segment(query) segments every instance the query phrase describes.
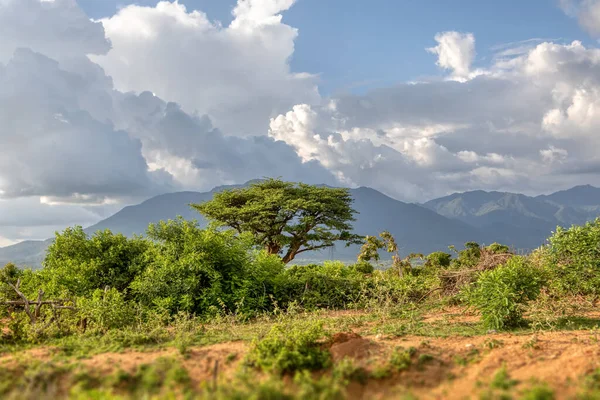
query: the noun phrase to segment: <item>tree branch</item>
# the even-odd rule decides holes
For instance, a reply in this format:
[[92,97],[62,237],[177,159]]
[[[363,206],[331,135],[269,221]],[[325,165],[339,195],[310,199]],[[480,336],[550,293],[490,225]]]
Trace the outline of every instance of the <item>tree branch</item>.
[[308,251],[317,250],[323,248],[325,248],[333,246],[333,244],[322,244],[324,245],[312,246],[302,249],[298,250],[295,254],[299,254]]
[[17,279],[16,285],[11,284],[13,283],[8,282],[9,285],[17,294],[22,299],[24,307],[26,313],[29,317],[33,325],[36,321],[35,317],[31,312],[30,307],[30,303],[26,296],[22,293],[19,289],[21,283],[20,279],[21,278]]

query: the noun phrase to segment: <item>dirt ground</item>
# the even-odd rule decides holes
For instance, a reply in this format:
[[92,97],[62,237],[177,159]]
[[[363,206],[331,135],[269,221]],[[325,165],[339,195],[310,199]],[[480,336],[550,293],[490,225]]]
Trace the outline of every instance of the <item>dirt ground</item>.
[[[469,337],[446,337],[361,335],[352,331],[337,333],[326,345],[330,350],[334,363],[349,358],[366,371],[371,372],[387,362],[394,348],[415,348],[411,366],[407,369],[379,379],[369,378],[364,382],[351,382],[346,390],[349,399],[378,399],[397,398],[404,393],[410,393],[420,399],[477,399],[489,384],[498,370],[504,367],[512,379],[517,380],[511,393],[517,394],[537,382],[545,382],[554,392],[556,399],[574,398],[578,392],[582,378],[600,367],[600,332],[589,330],[579,330],[517,334],[492,332],[485,335]],[[232,378],[250,347],[249,342],[237,341],[202,347],[192,347],[182,362],[195,385],[212,382],[216,374],[220,382],[227,382]],[[142,364],[148,364],[163,356],[179,356],[175,348],[147,352],[131,351],[101,354],[77,361],[97,371],[108,374],[118,369],[133,372]],[[53,352],[48,349],[38,348],[18,353],[20,358],[27,357],[39,359],[51,358]],[[473,316],[451,312],[446,315],[425,316],[425,320],[439,320],[470,321]],[[15,354],[0,355],[0,369],[10,364]]]

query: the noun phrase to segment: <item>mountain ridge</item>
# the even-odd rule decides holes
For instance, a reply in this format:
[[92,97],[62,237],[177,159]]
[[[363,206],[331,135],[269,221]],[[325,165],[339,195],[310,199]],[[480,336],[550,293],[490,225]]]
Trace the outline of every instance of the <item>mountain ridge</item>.
[[[545,195],[531,196],[517,193],[479,190],[455,193],[420,204],[402,202],[371,188],[364,186],[350,190],[354,199],[354,207],[359,212],[353,225],[356,233],[374,235],[384,230],[390,231],[396,238],[403,253],[416,252],[426,253],[437,250],[446,251],[448,245],[460,246],[469,240],[484,243],[500,242],[519,248],[531,249],[540,246],[556,227],[583,223],[600,215],[600,189],[589,185],[583,185]],[[187,219],[196,219],[202,227],[208,223],[198,212],[189,207],[189,203],[200,203],[208,200],[217,192],[222,190],[243,187],[258,180],[253,180],[243,184],[218,186],[207,192],[184,191],[159,195],[148,199],[136,205],[129,205],[107,218],[85,229],[88,234],[107,229],[130,236],[144,233],[149,223],[174,218],[179,215]],[[0,265],[9,261],[22,265],[39,265],[48,245],[52,242],[51,238],[43,241],[26,241],[0,249]],[[337,246],[335,250],[336,258],[347,260],[354,259],[358,249]],[[316,260],[328,258],[323,252],[308,255]]]

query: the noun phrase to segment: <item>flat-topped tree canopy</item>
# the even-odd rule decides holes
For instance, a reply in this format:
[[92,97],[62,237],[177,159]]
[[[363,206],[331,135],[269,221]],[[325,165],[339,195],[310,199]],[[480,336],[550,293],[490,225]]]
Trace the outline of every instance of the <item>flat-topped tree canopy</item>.
[[352,207],[353,200],[348,189],[317,186],[302,183],[286,182],[279,179],[268,179],[251,184],[247,187],[221,191],[215,194],[212,200],[199,204],[191,205],[208,219],[222,226],[228,226],[241,234],[251,233],[257,246],[263,247],[268,253],[281,255],[283,262],[288,263],[301,253],[333,246],[336,241],[343,241],[348,245],[362,242],[362,237],[351,233],[355,211]]

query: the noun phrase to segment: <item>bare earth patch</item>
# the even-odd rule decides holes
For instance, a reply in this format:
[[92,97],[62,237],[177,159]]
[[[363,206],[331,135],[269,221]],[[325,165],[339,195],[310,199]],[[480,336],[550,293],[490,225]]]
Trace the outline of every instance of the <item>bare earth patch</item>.
[[[347,388],[347,397],[353,399],[377,399],[400,398],[402,394],[410,393],[420,399],[476,399],[489,385],[495,373],[503,367],[516,382],[512,393],[517,394],[537,382],[545,382],[554,392],[556,400],[574,398],[578,392],[582,378],[600,367],[600,334],[593,330],[551,331],[521,334],[515,333],[494,333],[476,336],[452,336],[448,337],[360,335],[358,327],[355,332],[351,329],[335,334],[325,343],[335,364],[346,358],[367,372],[367,380],[359,382],[351,382]],[[222,385],[232,381],[250,347],[250,341],[234,341],[207,346],[189,348],[184,356],[174,348],[157,349],[152,351],[128,351],[98,354],[85,359],[71,360],[102,375],[109,375],[119,370],[133,374],[141,365],[151,364],[161,357],[176,357],[187,371],[196,388],[212,384],[215,374]],[[41,347],[0,356],[0,368],[9,368],[25,358],[48,361],[55,357],[56,351],[50,347]],[[441,312],[424,315],[423,321],[454,324],[477,323],[477,316],[458,308],[450,307]],[[391,354],[398,348],[406,350],[413,348],[409,367],[401,371],[395,370],[384,376],[374,377],[373,372],[389,364]],[[60,362],[69,362],[62,358]]]

